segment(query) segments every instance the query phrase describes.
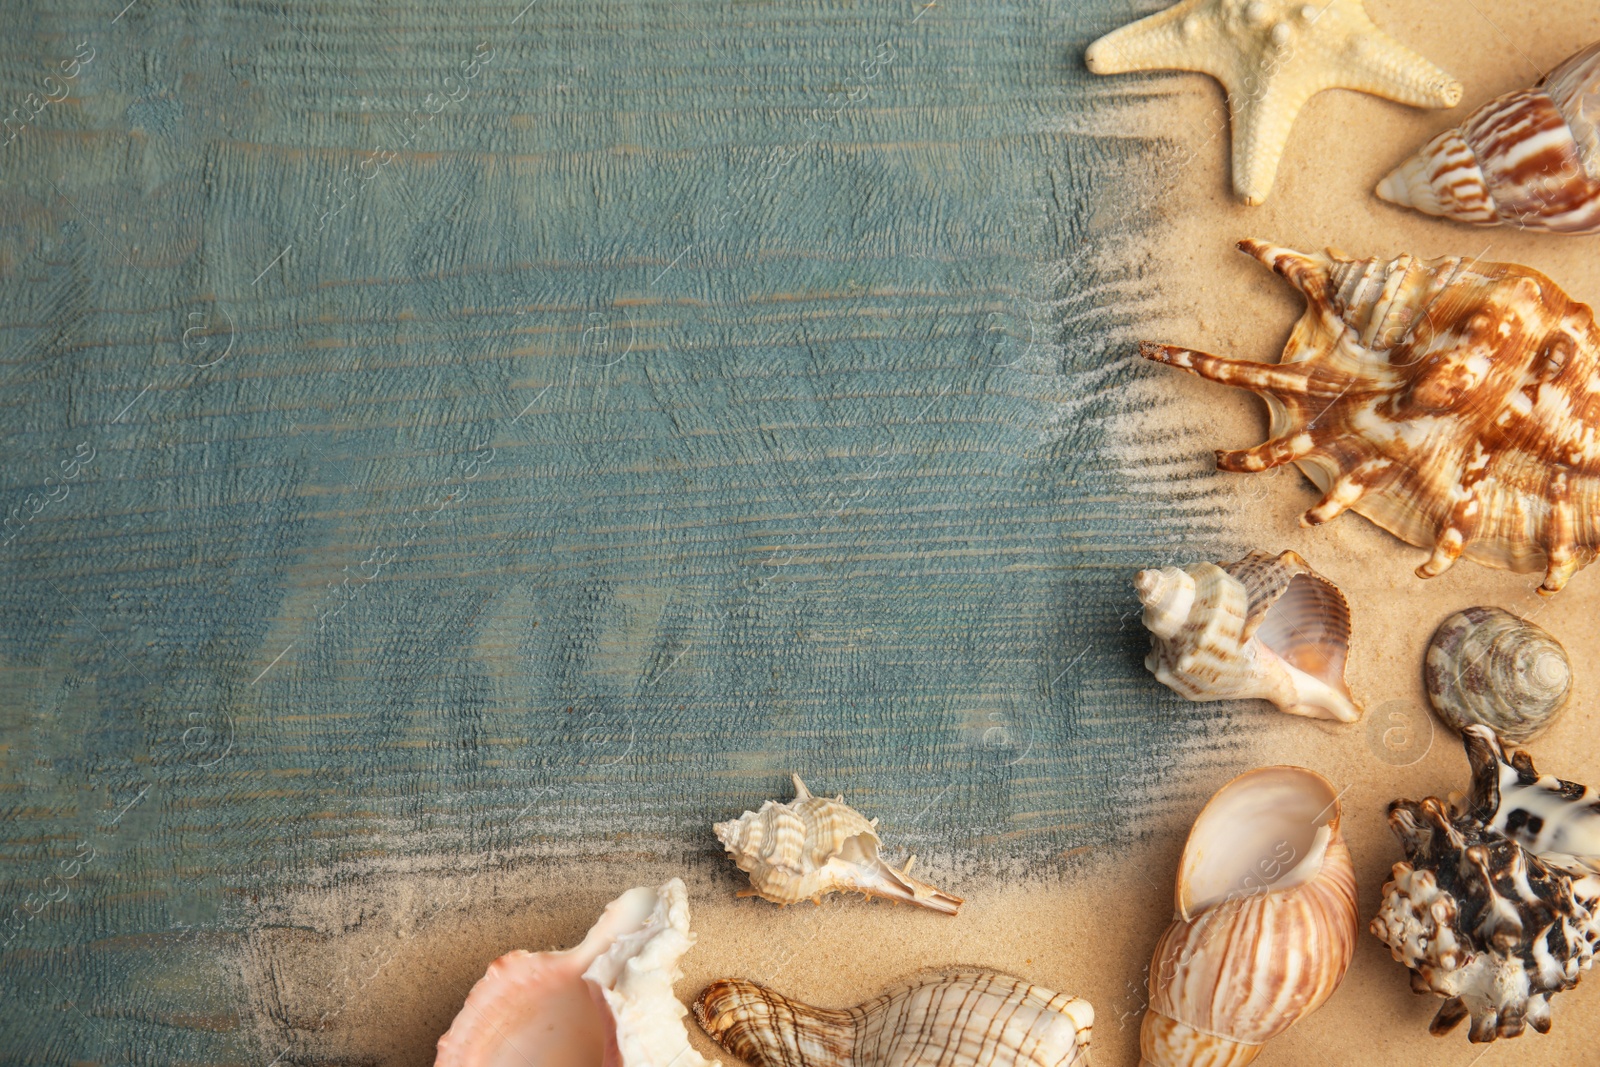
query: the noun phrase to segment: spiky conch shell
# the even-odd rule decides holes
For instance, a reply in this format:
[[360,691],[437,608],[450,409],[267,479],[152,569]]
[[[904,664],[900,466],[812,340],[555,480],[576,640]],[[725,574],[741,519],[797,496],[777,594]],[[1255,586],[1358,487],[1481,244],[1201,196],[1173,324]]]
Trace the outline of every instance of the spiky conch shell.
[[1600,41],[1566,59],[1534,88],[1505,94],[1474,112],[1463,125],[1439,135],[1379,183],[1376,192],[1380,198],[1424,213],[1481,225],[1507,225],[1563,234],[1600,233]]
[[835,891],[850,891],[909,903],[951,915],[956,915],[963,900],[908,875],[914,856],[898,869],[879,857],[881,842],[876,831],[877,819],[869,820],[838,798],[814,797],[797,774],[791,776],[797,796],[789,803],[767,800],[757,812],[747,812],[738,819],[715,824],[713,830],[741,871],[750,874],[751,889],[740,891],[739,896],[755,895],[782,906],[819,898]]
[[1566,706],[1572,683],[1571,665],[1563,647],[1550,633],[1533,623],[1496,607],[1470,607],[1452,614],[1439,625],[1431,640],[1424,660],[1424,684],[1436,713],[1458,733],[1477,723],[1491,727],[1501,736],[1516,742],[1528,741],[1549,726]]
[[1087,1001],[1039,987],[1005,974],[964,970],[909,979],[858,1007],[840,1010],[819,1009],[790,999],[751,981],[723,979],[709,985],[693,1005],[702,1028],[725,1049],[756,1067],[1067,1067],[1087,1064],[1094,1011]]
[[516,949],[494,961],[472,989],[447,1033],[438,1040],[435,1067],[499,1067],[531,1057],[543,1067],[716,1067],[691,1049],[683,1019],[689,1010],[672,994],[672,985],[680,978],[679,959],[693,945],[685,887],[676,877],[657,888],[633,888],[610,904],[579,945],[566,951],[534,953]]
[[1205,563],[1140,571],[1134,582],[1144,608],[1142,621],[1153,637],[1146,665],[1159,681],[1191,700],[1266,699],[1287,713],[1352,722],[1362,715],[1345,682],[1344,671],[1350,645],[1350,611],[1341,592],[1292,551],[1276,555],[1257,551],[1236,562],[1217,565]]
[[1255,1059],[1266,1042],[1321,1006],[1340,984],[1352,958],[1357,931],[1355,868],[1340,832],[1339,794],[1325,777],[1299,767],[1267,767],[1244,774],[1218,790],[1197,819],[1188,838],[1177,881],[1175,918],[1156,946],[1148,976],[1150,1000],[1140,1033],[1141,1067],[1241,1067]]
[[[1469,1039],[1477,1043],[1521,1035],[1527,1026],[1546,1033],[1552,1025],[1550,997],[1579,983],[1580,973],[1592,965],[1600,924],[1595,914],[1596,879],[1577,879],[1486,824],[1475,813],[1477,805],[1451,805],[1433,796],[1419,802],[1398,799],[1389,805],[1389,825],[1403,845],[1407,860],[1393,865],[1392,879],[1383,886],[1381,907],[1368,927],[1412,973],[1412,991],[1446,998],[1430,1025],[1430,1032],[1442,1036],[1470,1016]],[[1464,733],[1470,751],[1488,728],[1476,725]]]
[[1270,410],[1270,440],[1253,448],[1216,453],[1220,470],[1255,472],[1294,462],[1325,495],[1301,520],[1313,527],[1352,509],[1409,543],[1433,549],[1416,573],[1425,578],[1440,574],[1460,558],[1519,572],[1545,570],[1541,593],[1555,593],[1600,551],[1600,396],[1600,334],[1590,308],[1569,298],[1549,278],[1525,267],[1460,259],[1351,260],[1332,252],[1313,256],[1247,239],[1240,246],[1304,292],[1308,305],[1277,365],[1225,359],[1166,344],[1141,343],[1144,357],[1260,394]]

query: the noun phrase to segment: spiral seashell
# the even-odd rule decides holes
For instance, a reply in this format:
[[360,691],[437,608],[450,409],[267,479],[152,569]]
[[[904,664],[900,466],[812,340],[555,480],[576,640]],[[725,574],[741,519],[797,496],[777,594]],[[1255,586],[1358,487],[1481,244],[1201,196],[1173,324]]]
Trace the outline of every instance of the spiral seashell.
[[1426,654],[1424,680],[1431,703],[1442,719],[1460,733],[1473,724],[1485,724],[1501,736],[1519,743],[1533,737],[1550,724],[1567,703],[1572,680],[1571,667],[1564,649],[1549,633],[1534,624],[1498,608],[1474,607],[1452,614],[1437,628]]
[[[1470,1016],[1469,1039],[1478,1043],[1519,1036],[1529,1026],[1542,1033],[1552,1027],[1550,997],[1579,983],[1580,972],[1591,967],[1600,934],[1600,916],[1595,915],[1600,879],[1578,880],[1484,823],[1471,810],[1430,797],[1420,802],[1398,800],[1389,805],[1389,822],[1406,852],[1406,861],[1394,865],[1380,908],[1368,927],[1412,973],[1412,991],[1445,997],[1429,1031],[1442,1036]],[[1466,733],[1470,740],[1487,727],[1473,726]]]
[[1351,509],[1411,544],[1433,549],[1417,576],[1436,577],[1461,557],[1518,572],[1545,570],[1541,593],[1554,593],[1600,551],[1600,395],[1590,387],[1600,376],[1600,333],[1590,308],[1568,298],[1550,279],[1525,267],[1460,259],[1349,260],[1335,253],[1313,256],[1251,240],[1239,245],[1303,291],[1308,306],[1277,365],[1225,359],[1169,345],[1141,344],[1144,357],[1261,394],[1271,414],[1271,439],[1250,449],[1217,452],[1219,469],[1252,473],[1294,462],[1325,495],[1301,520],[1318,526]]
[[683,1019],[689,1010],[672,995],[672,984],[681,977],[678,961],[694,943],[683,881],[674,878],[657,889],[635,888],[611,903],[578,947],[560,952],[513,951],[495,960],[471,991],[447,1033],[438,1040],[435,1067],[499,1067],[530,1062],[559,1067],[719,1067],[691,1049]]
[[1600,234],[1600,45],[1598,41],[1567,59],[1535,87],[1506,94],[1477,110],[1461,127],[1444,132],[1380,182],[1376,191],[1381,199],[1428,214],[1481,225],[1503,224],[1562,234]]
[[1503,743],[1488,726],[1470,726],[1462,733],[1473,781],[1463,808],[1485,827],[1513,839],[1548,864],[1594,885],[1579,892],[1600,898],[1600,796],[1594,789],[1550,775],[1539,775],[1527,751]]
[[1266,699],[1287,713],[1351,722],[1362,714],[1344,682],[1344,667],[1349,654],[1350,612],[1342,593],[1292,551],[1276,555],[1257,551],[1234,563],[1215,565],[1208,563],[1140,571],[1134,583],[1144,608],[1142,622],[1153,636],[1145,666],[1164,684],[1191,700]]
[[1266,1042],[1321,1006],[1341,982],[1353,955],[1357,931],[1356,890],[1353,861],[1339,831],[1340,797],[1329,781],[1308,769],[1281,766],[1258,769],[1233,780],[1214,795],[1191,828],[1177,879],[1176,916],[1158,943],[1150,966],[1149,1005],[1140,1030],[1141,1067],[1241,1067],[1255,1059]]
[[755,895],[784,906],[809,899],[816,903],[829,892],[848,891],[902,901],[954,916],[963,900],[909,876],[914,856],[900,869],[879,858],[881,841],[876,832],[877,819],[869,820],[842,802],[842,796],[832,800],[813,796],[798,775],[791,775],[797,796],[789,804],[768,800],[759,810],[715,825],[713,830],[741,871],[750,874],[751,889],[740,891],[739,896]]
[[961,971],[939,976],[925,976],[908,980],[858,1007],[841,1010],[818,1009],[787,998],[754,982],[725,979],[712,983],[694,1003],[694,1012],[703,1029],[726,1050],[756,1067],[1068,1067],[1087,1064],[1094,1011],[1087,1001],[1038,987],[1008,975],[975,971]]

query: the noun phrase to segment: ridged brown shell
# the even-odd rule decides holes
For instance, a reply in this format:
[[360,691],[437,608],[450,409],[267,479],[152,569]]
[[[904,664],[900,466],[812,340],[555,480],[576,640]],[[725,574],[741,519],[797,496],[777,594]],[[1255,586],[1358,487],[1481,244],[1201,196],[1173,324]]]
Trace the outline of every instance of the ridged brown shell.
[[1251,473],[1294,462],[1325,495],[1301,520],[1314,527],[1352,509],[1404,540],[1433,550],[1416,574],[1435,577],[1461,558],[1520,572],[1544,570],[1543,594],[1556,592],[1600,551],[1600,334],[1590,308],[1567,297],[1550,278],[1524,267],[1458,258],[1355,260],[1333,253],[1308,255],[1252,240],[1239,245],[1305,294],[1307,306],[1278,365],[1226,359],[1170,345],[1141,344],[1143,356],[1221,383],[1253,390],[1265,399],[1271,416],[1270,440],[1251,449],[1217,452],[1219,469]]
[[1503,738],[1518,742],[1527,740],[1545,729],[1567,705],[1572,681],[1571,667],[1563,646],[1544,629],[1503,609],[1474,606],[1451,615],[1436,629],[1425,657],[1424,682],[1432,705],[1441,718],[1459,733],[1476,724],[1486,725]]
[[1378,184],[1378,197],[1428,214],[1481,225],[1504,225],[1563,234],[1600,233],[1600,41],[1566,59],[1534,88],[1505,94],[1474,112],[1462,126],[1442,133]]

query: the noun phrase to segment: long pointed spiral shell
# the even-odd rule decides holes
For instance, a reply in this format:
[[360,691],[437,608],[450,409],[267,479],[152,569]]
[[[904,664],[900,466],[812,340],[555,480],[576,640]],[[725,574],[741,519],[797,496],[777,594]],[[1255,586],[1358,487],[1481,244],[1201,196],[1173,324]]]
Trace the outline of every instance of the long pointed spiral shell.
[[910,979],[858,1007],[841,1010],[820,1009],[795,1001],[751,981],[725,979],[712,983],[695,1002],[693,1009],[703,1029],[725,1049],[756,1067],[1067,1067],[1086,1064],[1094,1014],[1089,1002],[1045,989],[1008,975],[972,971]]
[[1566,705],[1572,682],[1571,666],[1564,648],[1544,629],[1499,608],[1472,607],[1451,615],[1437,628],[1425,657],[1424,680],[1430,700],[1438,715],[1459,732],[1475,724],[1487,725],[1505,739],[1517,742],[1528,740],[1548,726]]
[[1172,567],[1140,571],[1134,585],[1144,607],[1143,622],[1153,637],[1146,665],[1159,681],[1191,700],[1266,699],[1290,714],[1355,722],[1362,714],[1343,678],[1350,645],[1350,612],[1342,593],[1294,552],[1273,554],[1258,551],[1230,564],[1199,563],[1184,569]]
[[1503,224],[1556,233],[1587,234],[1600,232],[1600,45],[1599,41],[1568,58],[1535,88],[1507,93],[1474,112],[1462,126],[1441,134],[1379,183],[1376,191],[1379,198],[1432,215],[1483,225]]
[[869,820],[839,799],[814,797],[798,775],[791,776],[797,795],[789,804],[769,800],[756,812],[747,812],[738,819],[715,824],[713,830],[741,871],[750,874],[751,888],[738,895],[755,895],[783,906],[821,897],[832,892],[849,891],[910,903],[952,916],[964,901],[909,875],[914,856],[898,869],[879,856],[881,841],[876,831],[876,820]]
[[1439,575],[1461,557],[1519,572],[1545,570],[1541,593],[1554,593],[1600,552],[1600,388],[1600,333],[1590,308],[1569,298],[1548,277],[1524,267],[1459,259],[1350,260],[1336,254],[1308,255],[1253,240],[1239,245],[1304,293],[1308,305],[1277,365],[1226,359],[1174,346],[1143,343],[1144,357],[1261,394],[1269,409],[1271,438],[1254,448],[1216,453],[1219,469],[1252,473],[1294,462],[1325,495],[1301,520],[1315,526],[1352,509],[1407,542],[1433,550],[1416,574],[1425,578]]
[[1255,1059],[1265,1043],[1322,1005],[1340,984],[1353,956],[1357,930],[1356,891],[1353,863],[1339,831],[1339,794],[1323,776],[1298,767],[1268,767],[1244,774],[1218,791],[1195,822],[1186,845],[1177,882],[1176,917],[1158,943],[1150,966],[1149,1005],[1141,1026],[1141,1067],[1241,1067]]

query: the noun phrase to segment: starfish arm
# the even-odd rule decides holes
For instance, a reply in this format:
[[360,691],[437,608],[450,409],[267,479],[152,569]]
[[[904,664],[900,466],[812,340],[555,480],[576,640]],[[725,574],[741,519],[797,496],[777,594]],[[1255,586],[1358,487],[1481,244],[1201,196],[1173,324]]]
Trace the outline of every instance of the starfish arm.
[[1101,75],[1169,69],[1196,71],[1216,75],[1218,71],[1219,44],[1222,36],[1219,26],[1200,9],[1212,6],[1212,0],[1186,0],[1170,8],[1120,28],[1096,40],[1085,52],[1085,63],[1090,71]]
[[1232,114],[1232,165],[1234,191],[1247,205],[1262,204],[1273,186],[1281,158],[1297,115],[1318,88],[1299,78],[1278,77],[1261,80],[1253,86],[1229,87],[1229,103]]
[[1460,103],[1463,93],[1462,84],[1444,70],[1374,27],[1370,32],[1354,35],[1347,39],[1341,52],[1341,63],[1328,69],[1329,76],[1322,88],[1345,88],[1364,92],[1413,106],[1432,108],[1450,108]]

